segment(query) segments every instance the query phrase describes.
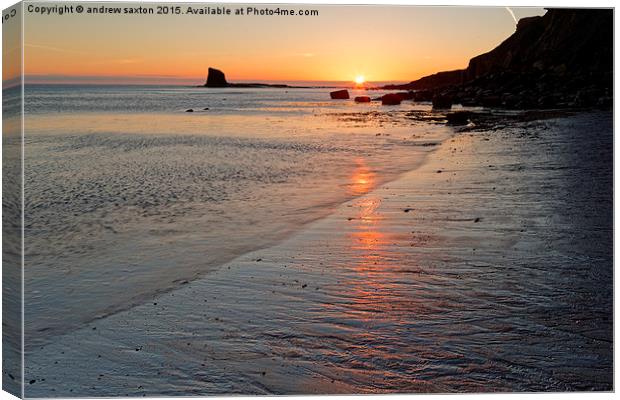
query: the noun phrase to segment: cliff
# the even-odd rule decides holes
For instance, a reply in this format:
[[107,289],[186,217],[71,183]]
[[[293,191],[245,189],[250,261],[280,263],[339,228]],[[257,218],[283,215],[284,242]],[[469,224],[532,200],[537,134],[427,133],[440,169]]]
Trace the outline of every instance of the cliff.
[[610,73],[613,69],[613,11],[600,9],[593,10],[583,9],[549,9],[544,16],[525,18],[519,21],[515,33],[490,52],[478,56],[471,59],[463,77],[465,82],[493,72],[505,71],[520,72],[537,72],[581,74],[586,73]]
[[548,9],[545,15],[521,19],[514,33],[491,51],[471,59],[466,69],[439,73],[421,78],[404,85],[393,85],[385,88],[391,89],[426,90],[441,91],[455,97],[455,101],[475,105],[483,104],[512,107],[523,106],[536,107],[556,104],[560,106],[585,105],[604,99],[603,103],[610,103],[613,77],[613,9]]
[[464,70],[455,70],[451,71],[446,71],[427,76],[407,84],[401,85],[387,85],[382,88],[390,90],[394,89],[401,90],[401,89],[408,90],[427,90],[452,85],[461,84],[463,81],[463,76]]

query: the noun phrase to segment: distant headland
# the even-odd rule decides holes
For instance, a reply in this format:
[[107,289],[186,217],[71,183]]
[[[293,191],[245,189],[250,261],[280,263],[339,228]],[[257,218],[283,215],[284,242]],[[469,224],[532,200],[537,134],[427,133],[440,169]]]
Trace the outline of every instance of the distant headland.
[[204,85],[199,86],[201,87],[214,88],[285,88],[283,89],[292,88],[332,88],[332,86],[296,86],[284,84],[251,83],[232,83],[227,81],[224,72],[209,66],[207,79]]

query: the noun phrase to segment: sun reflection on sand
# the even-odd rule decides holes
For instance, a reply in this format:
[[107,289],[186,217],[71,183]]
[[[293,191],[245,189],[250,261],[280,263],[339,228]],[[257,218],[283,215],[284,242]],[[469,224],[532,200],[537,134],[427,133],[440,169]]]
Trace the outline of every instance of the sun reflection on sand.
[[359,261],[359,265],[354,268],[358,271],[373,269],[383,260],[384,256],[382,250],[386,243],[386,238],[384,233],[380,229],[380,225],[383,217],[376,212],[380,204],[380,199],[376,198],[367,198],[360,202],[354,231],[350,233],[351,239],[351,249],[358,255]]
[[[390,301],[384,297],[386,289],[385,283],[386,265],[389,261],[389,253],[387,249],[389,240],[388,235],[382,228],[385,217],[378,211],[381,204],[381,198],[373,196],[366,196],[354,204],[356,210],[351,231],[348,236],[351,253],[355,255],[349,268],[354,273],[352,277],[345,285],[351,289],[348,296],[353,302],[353,308],[356,312],[356,320],[367,322],[378,317],[377,312],[387,307]],[[357,176],[365,176],[360,168],[360,172]],[[388,265],[387,272],[391,269]]]
[[375,173],[367,165],[363,158],[359,158],[355,160],[357,165],[351,177],[350,184],[350,190],[351,194],[357,196],[365,194],[372,190],[374,186],[375,180]]

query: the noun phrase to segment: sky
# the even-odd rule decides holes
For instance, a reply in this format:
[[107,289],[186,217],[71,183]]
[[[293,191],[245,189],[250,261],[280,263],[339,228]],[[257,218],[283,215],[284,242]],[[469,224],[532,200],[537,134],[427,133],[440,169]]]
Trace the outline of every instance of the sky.
[[[331,6],[294,4],[280,8],[318,10],[318,16],[181,15],[87,14],[42,15],[26,11],[24,22],[24,68],[27,82],[40,82],[201,84],[205,82],[208,66],[224,70],[229,81],[351,81],[361,75],[369,82],[407,82],[435,72],[466,67],[470,58],[490,50],[514,32],[516,26],[515,19],[506,7]],[[545,14],[541,8],[511,8],[516,18]],[[227,4],[229,9],[246,8],[241,4]],[[153,6],[158,4],[134,3],[132,5]],[[93,8],[104,3],[86,3]],[[106,6],[118,7],[119,3],[107,3]],[[184,13],[189,4],[180,6]],[[199,8],[200,4],[192,3],[192,8]],[[3,73],[3,80],[12,78]],[[254,4],[258,9],[267,7]],[[40,3],[46,5],[63,3]]]

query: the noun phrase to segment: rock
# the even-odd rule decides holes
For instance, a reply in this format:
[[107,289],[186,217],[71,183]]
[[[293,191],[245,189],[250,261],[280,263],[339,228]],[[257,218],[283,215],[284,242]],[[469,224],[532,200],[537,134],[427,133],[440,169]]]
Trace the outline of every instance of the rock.
[[429,90],[421,90],[413,93],[413,100],[416,101],[432,101],[433,96],[433,92]]
[[519,96],[518,95],[507,93],[509,94],[504,94],[502,97],[502,105],[506,107],[507,108],[515,108],[516,104],[518,104],[521,100]]
[[382,105],[399,105],[402,101],[401,97],[397,94],[387,94],[381,97]]
[[433,109],[451,109],[452,105],[452,98],[449,96],[438,94],[433,97],[432,101],[432,105]]
[[396,93],[401,99],[402,101],[407,100],[413,100],[414,96],[414,92],[410,91],[406,92],[400,92]]
[[354,98],[354,101],[358,103],[366,103],[371,101],[371,98],[368,96],[358,96]]
[[500,96],[492,95],[487,95],[482,97],[481,96],[480,102],[483,107],[498,107],[502,105],[501,98]]
[[222,71],[209,67],[207,80],[205,84],[206,87],[227,87],[228,83],[226,80],[225,75]]
[[473,107],[478,105],[478,103],[472,98],[465,98],[461,100],[461,105],[465,107]]
[[449,125],[465,125],[468,123],[470,116],[471,118],[472,113],[468,111],[459,111],[455,112],[449,113],[446,116]]
[[597,104],[595,104],[599,107],[606,108],[613,106],[613,97],[609,96],[603,96],[597,100]]
[[194,112],[194,110],[193,109],[190,109],[186,110],[186,112]]
[[331,99],[348,99],[350,98],[348,90],[338,90],[336,91],[330,92],[330,95]]

